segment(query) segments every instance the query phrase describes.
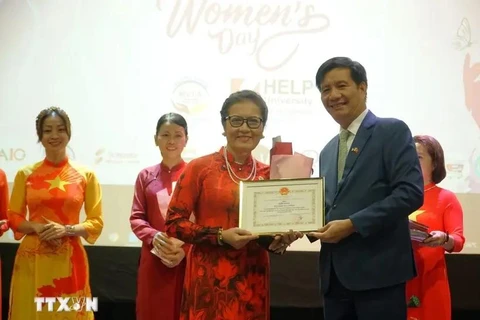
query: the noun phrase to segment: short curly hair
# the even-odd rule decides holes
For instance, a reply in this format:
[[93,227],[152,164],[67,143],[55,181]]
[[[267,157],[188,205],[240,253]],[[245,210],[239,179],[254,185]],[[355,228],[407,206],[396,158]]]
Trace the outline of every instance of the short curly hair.
[[225,100],[223,104],[220,112],[222,125],[225,127],[225,124],[227,120],[230,108],[235,104],[245,101],[250,101],[256,105],[260,111],[263,124],[266,125],[268,118],[268,107],[266,103],[263,98],[259,94],[254,91],[250,90],[244,90],[238,91],[233,93]]

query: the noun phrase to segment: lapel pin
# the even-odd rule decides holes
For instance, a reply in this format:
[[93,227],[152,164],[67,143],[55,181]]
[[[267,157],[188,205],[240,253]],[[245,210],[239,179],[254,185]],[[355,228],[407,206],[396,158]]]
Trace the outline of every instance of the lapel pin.
[[356,154],[358,154],[359,150],[357,147],[355,147],[350,150]]

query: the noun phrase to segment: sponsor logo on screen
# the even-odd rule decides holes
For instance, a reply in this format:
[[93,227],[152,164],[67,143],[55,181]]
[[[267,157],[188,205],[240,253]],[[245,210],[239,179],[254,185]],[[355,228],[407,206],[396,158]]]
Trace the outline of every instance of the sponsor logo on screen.
[[111,164],[136,164],[140,162],[138,154],[134,152],[114,151],[109,150],[106,148],[99,148],[95,153],[95,158],[94,163],[97,165],[104,163]]
[[297,80],[276,78],[260,79],[262,80],[255,79],[235,78],[231,80],[231,83],[230,89],[232,93],[241,90],[253,90],[262,96],[266,103],[270,106],[294,108],[296,110],[300,107],[306,107],[310,110],[314,100],[311,98],[311,94],[315,89],[315,83],[311,80]]
[[209,105],[209,96],[206,83],[198,79],[193,79],[187,78],[177,82],[173,90],[171,97],[172,103],[174,107],[178,112],[190,115],[194,115],[199,114],[206,110]]
[[26,157],[26,153],[25,149],[17,147],[7,148],[1,148],[0,146],[0,161],[23,161]]

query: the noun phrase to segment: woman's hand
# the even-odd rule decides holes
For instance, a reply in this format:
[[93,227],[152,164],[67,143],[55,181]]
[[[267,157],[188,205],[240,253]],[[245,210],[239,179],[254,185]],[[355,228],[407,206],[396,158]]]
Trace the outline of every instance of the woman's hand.
[[253,240],[258,239],[258,235],[254,235],[252,234],[248,231],[243,229],[237,228],[230,228],[230,229],[222,231],[222,235],[223,241],[224,242],[230,245],[235,249],[239,249],[243,247]]
[[161,258],[163,264],[170,268],[176,267],[185,257],[185,251],[180,247],[176,247],[173,252],[169,254],[162,257]]
[[67,234],[65,226],[50,220],[44,218],[48,223],[44,225],[43,226],[43,230],[39,232],[36,231],[39,236],[40,240],[45,241],[49,241],[63,238]]
[[425,240],[420,244],[424,246],[435,247],[442,246],[446,243],[447,239],[447,235],[445,232],[441,231],[433,231],[429,234],[432,235]]
[[162,232],[158,232],[155,236],[152,242],[153,249],[160,258],[163,264],[171,268],[176,266],[185,258],[185,253],[181,246],[182,242],[168,236]]
[[45,228],[45,224],[43,224],[36,222],[29,222],[31,223],[31,227],[37,235],[40,235],[43,231]]
[[175,251],[176,247],[176,246],[170,237],[168,237],[165,233],[161,232],[158,232],[154,237],[152,243],[153,246],[156,250],[158,252],[165,255],[171,254]]

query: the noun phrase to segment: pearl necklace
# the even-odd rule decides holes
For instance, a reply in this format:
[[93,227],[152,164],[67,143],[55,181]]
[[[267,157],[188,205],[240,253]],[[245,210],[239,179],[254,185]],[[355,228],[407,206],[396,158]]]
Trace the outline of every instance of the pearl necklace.
[[436,187],[436,185],[434,185],[424,190],[424,192],[428,191]]
[[256,176],[256,161],[252,156],[252,166],[253,164],[252,170],[247,178],[241,178],[237,176],[231,167],[229,162],[228,160],[226,147],[224,147],[224,157],[226,165],[227,170],[232,181],[236,183],[237,184],[239,184],[239,181],[243,181],[254,180]]

